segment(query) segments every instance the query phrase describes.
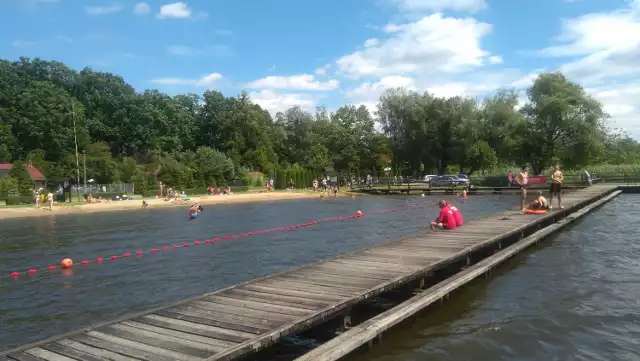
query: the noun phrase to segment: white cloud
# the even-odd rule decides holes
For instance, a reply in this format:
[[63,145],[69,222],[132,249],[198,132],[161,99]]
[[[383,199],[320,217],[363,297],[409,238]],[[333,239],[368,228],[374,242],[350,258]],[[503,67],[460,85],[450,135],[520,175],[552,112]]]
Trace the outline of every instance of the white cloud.
[[264,109],[268,110],[270,113],[274,114],[280,111],[284,111],[289,108],[295,106],[299,106],[303,109],[309,111],[313,111],[316,105],[316,101],[305,95],[292,93],[278,93],[272,90],[263,90],[258,92],[250,92],[249,96],[253,102],[259,105]]
[[137,3],[134,7],[134,13],[137,14],[141,15],[143,14],[147,14],[151,12],[151,8],[148,3],[142,2],[141,3]]
[[331,64],[327,64],[323,66],[315,69],[315,71],[314,71],[316,75],[326,75],[327,72],[331,66]]
[[602,103],[616,125],[631,132],[636,138],[640,140],[640,112],[638,99],[640,95],[640,69],[637,65],[640,58],[640,0],[628,2],[628,7],[613,11],[589,14],[565,20],[562,32],[555,40],[561,44],[548,47],[540,51],[541,55],[560,57],[579,57],[558,67],[570,80],[580,83],[597,99]]
[[378,39],[374,38],[369,38],[371,39],[367,39],[364,44],[366,48],[367,47],[370,47],[378,45],[379,42]]
[[476,12],[485,9],[487,6],[486,0],[391,0],[402,9],[408,11],[425,11],[438,12],[448,10],[466,12]]
[[412,78],[401,76],[387,76],[382,78],[377,82],[366,82],[354,89],[348,90],[345,94],[348,98],[352,99],[359,103],[375,103],[380,96],[385,90],[401,87],[412,90],[416,90],[415,80]]
[[106,6],[89,6],[85,7],[85,11],[90,15],[106,15],[115,13],[119,12],[123,10],[123,6],[121,4],[117,3],[113,3],[113,4]]
[[499,56],[490,56],[488,59],[489,63],[492,64],[499,64],[503,62],[503,58]]
[[160,78],[151,80],[152,84],[167,85],[182,85],[199,87],[206,88],[211,88],[215,86],[217,82],[224,77],[219,73],[211,73],[199,79],[189,79],[174,77]]
[[340,84],[338,80],[332,79],[325,82],[315,80],[314,76],[309,74],[299,74],[301,75],[285,76],[270,76],[248,83],[246,87],[256,89],[285,89],[300,90],[323,91],[333,90],[338,88]]
[[168,4],[161,6],[160,10],[158,14],[158,18],[162,19],[171,18],[189,18],[191,15],[191,11],[187,4],[183,2],[175,2],[177,3]]
[[491,31],[491,24],[479,22],[471,18],[460,18],[445,17],[441,14],[433,14],[411,23],[396,25],[387,25],[385,30],[390,37],[386,39],[380,39],[378,44],[342,57],[336,62],[341,73],[349,77],[357,78],[365,76],[377,76],[439,73],[443,72],[450,73],[462,72],[484,65],[488,52],[480,48],[480,40]]

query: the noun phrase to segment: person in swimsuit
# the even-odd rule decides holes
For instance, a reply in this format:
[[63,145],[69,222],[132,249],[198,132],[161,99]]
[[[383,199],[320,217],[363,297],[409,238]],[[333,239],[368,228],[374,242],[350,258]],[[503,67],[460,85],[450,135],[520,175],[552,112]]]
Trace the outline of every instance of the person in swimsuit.
[[564,208],[562,204],[562,198],[561,193],[562,195],[563,174],[560,169],[559,165],[555,165],[555,170],[551,177],[552,182],[550,190],[549,209],[552,209],[552,203],[554,195],[556,195],[558,199],[558,205],[560,209]]
[[528,178],[528,168],[527,166],[523,166],[520,173],[519,174],[516,178],[516,182],[517,182],[521,189],[521,210],[523,211],[525,210],[525,206],[527,194]]
[[546,198],[543,195],[542,191],[538,191],[538,197],[533,201],[529,204],[529,209],[534,210],[546,210],[550,209],[550,205]]

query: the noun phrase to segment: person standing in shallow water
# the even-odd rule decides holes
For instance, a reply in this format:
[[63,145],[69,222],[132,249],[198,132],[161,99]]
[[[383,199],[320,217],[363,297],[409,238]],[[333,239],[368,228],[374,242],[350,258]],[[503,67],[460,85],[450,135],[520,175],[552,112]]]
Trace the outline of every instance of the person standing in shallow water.
[[560,169],[559,165],[555,165],[555,170],[551,177],[551,182],[552,180],[550,191],[549,205],[549,209],[552,209],[553,198],[555,194],[558,199],[558,205],[560,209],[564,208],[562,204],[562,198],[561,193],[562,195],[563,174]]
[[521,209],[523,212],[526,208],[525,207],[527,194],[528,178],[528,170],[527,166],[522,166],[521,171],[519,174],[515,179],[521,189]]

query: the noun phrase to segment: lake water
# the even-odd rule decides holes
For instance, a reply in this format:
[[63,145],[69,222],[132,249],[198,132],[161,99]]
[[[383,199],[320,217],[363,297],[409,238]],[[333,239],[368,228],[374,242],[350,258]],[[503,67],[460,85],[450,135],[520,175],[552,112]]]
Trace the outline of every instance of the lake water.
[[[187,220],[186,208],[166,208],[154,210],[65,215],[0,221],[0,350],[10,348],[156,306],[173,302],[278,271],[424,231],[426,223],[437,216],[436,197],[359,197],[355,199],[348,198],[286,201],[265,203],[207,206],[198,220]],[[323,223],[293,231],[269,233],[227,241],[136,256],[137,251],[217,237],[304,223],[314,220],[353,214],[359,209],[366,212],[402,207],[415,203],[429,204],[430,208],[380,214],[356,220]],[[456,203],[467,219],[503,210],[518,203],[517,195],[471,197],[465,202]],[[24,275],[15,280],[7,275],[11,272],[56,265],[67,256],[77,262],[105,257],[104,264],[75,265],[70,272],[42,271],[33,276]],[[110,261],[108,257],[130,252],[132,257]]]
[[350,359],[354,361],[466,361],[489,360],[493,361],[616,360],[640,360],[640,222],[640,209],[637,196],[623,195],[613,200],[555,236],[505,265],[488,280],[479,281],[454,297],[434,312],[426,313],[384,336],[383,342],[370,352]]

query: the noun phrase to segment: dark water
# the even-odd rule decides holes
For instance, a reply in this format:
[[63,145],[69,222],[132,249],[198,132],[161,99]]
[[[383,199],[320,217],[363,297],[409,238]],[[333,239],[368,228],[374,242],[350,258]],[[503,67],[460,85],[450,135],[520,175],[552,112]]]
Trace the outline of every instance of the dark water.
[[378,361],[511,360],[515,361],[540,360],[640,360],[640,232],[638,196],[620,196],[535,249],[512,261],[487,281],[476,283],[434,312],[427,313],[383,337],[383,342],[367,354],[352,358],[352,361]]
[[[260,276],[423,231],[426,223],[437,215],[436,198],[406,198],[360,197],[356,199],[301,200],[239,205],[207,206],[199,219],[188,221],[185,207],[135,212],[112,212],[100,214],[66,215],[0,222],[0,350],[80,328],[98,322],[214,290]],[[296,224],[329,217],[353,214],[359,209],[366,212],[424,202],[435,206],[427,210],[414,210],[371,216],[356,220],[323,223],[312,227],[286,232],[279,232],[162,252],[136,257],[136,251],[233,234]],[[456,203],[467,219],[502,210],[517,203],[517,196],[472,197],[465,203]],[[13,271],[23,271],[32,267],[40,268],[59,263],[64,257],[72,257],[76,263],[83,259],[93,260],[97,257],[105,257],[105,263],[73,266],[73,274],[44,271],[31,278],[25,275],[16,280],[6,275]],[[107,260],[110,255],[120,255],[129,251],[134,257],[115,261]]]

